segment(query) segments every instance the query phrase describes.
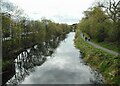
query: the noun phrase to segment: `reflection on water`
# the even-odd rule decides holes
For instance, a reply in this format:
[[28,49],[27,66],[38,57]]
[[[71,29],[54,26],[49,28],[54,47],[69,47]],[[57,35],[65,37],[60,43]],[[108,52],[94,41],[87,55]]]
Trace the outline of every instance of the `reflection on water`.
[[[15,61],[15,75],[9,80],[8,80],[7,84],[29,84],[87,84],[100,83],[104,82],[102,80],[102,76],[95,71],[92,70],[89,66],[85,65],[78,50],[74,47],[74,41],[73,41],[75,33],[71,32],[72,33],[69,33],[67,38],[66,39],[60,43],[60,42],[62,40],[61,37],[54,39],[49,40],[51,41],[43,42],[21,53]],[[59,42],[60,44],[59,46]]]
[[[46,57],[48,56],[52,57],[52,55],[57,47],[59,45],[60,41],[64,40],[66,36],[62,36],[48,40],[44,42],[39,43],[39,44],[34,46],[34,47],[31,48],[26,50],[18,55],[14,62],[14,64],[11,64],[15,66],[8,65],[10,66],[4,71],[8,71],[4,73],[3,76],[3,81],[2,79],[3,84],[7,81],[8,81],[7,84],[17,84],[22,82],[23,80],[24,82],[25,77],[27,77],[30,73],[31,72],[32,72],[36,69],[33,69],[37,66],[40,66],[42,64],[47,60]],[[14,71],[14,72],[11,71],[15,70]]]

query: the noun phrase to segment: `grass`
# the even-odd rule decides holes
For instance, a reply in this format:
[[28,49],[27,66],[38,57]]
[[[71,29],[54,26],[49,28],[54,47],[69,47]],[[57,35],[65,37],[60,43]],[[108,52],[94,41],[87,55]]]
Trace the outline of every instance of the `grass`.
[[118,46],[118,43],[113,42],[115,43],[105,42],[97,42],[97,41],[92,39],[91,41],[101,46],[114,51],[116,52],[120,52],[117,50],[120,49],[120,46]]
[[79,31],[76,32],[75,40],[75,44],[78,49],[80,49],[80,51],[81,51],[83,55],[83,59],[90,65],[95,68],[100,72],[101,72],[101,73],[104,77],[107,82],[105,83],[110,84],[120,84],[120,76],[118,75],[120,71],[118,68],[120,66],[119,62],[120,64],[120,58],[116,56],[110,54],[99,49],[95,48],[91,45],[86,42],[81,38],[79,34],[81,32]]
[[81,32],[85,35],[83,36],[89,38],[90,36],[84,32]]

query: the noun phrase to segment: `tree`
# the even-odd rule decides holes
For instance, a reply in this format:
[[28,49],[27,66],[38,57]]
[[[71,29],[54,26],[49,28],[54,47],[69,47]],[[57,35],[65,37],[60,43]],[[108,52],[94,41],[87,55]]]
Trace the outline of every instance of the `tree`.
[[120,1],[118,0],[104,0],[104,2],[101,1],[100,0],[98,5],[103,8],[105,9],[105,11],[109,17],[110,20],[112,20],[112,28],[109,32],[109,33],[110,39],[109,37],[110,41],[116,41],[120,38],[119,33],[120,35],[119,29],[118,25],[119,27],[119,23],[118,23],[120,19]]
[[78,28],[82,29],[80,30],[86,33],[93,38],[98,40],[99,41],[104,41],[105,38],[107,33],[107,29],[106,25],[108,20],[107,19],[107,14],[106,16],[104,12],[101,8],[97,6],[92,8],[91,9],[84,12],[85,16],[85,17],[81,19],[83,20],[81,20],[79,25]]
[[113,20],[113,22],[117,22],[119,18],[120,10],[120,1],[118,0],[104,0],[104,2],[99,2],[99,4],[98,5],[103,8],[105,8],[105,11],[109,17],[109,18]]
[[2,14],[2,26],[3,38],[11,36],[10,35],[10,28],[9,30],[10,27],[11,19],[9,15]]

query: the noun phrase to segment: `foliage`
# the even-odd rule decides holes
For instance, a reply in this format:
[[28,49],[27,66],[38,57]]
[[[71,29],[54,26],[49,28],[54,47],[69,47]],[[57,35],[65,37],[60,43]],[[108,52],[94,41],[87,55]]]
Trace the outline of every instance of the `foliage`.
[[[3,57],[9,57],[6,55],[10,55],[5,53],[8,53],[15,50],[15,49],[20,50],[18,49],[22,47],[24,48],[28,48],[26,47],[31,46],[35,44],[39,43],[43,41],[44,42],[46,40],[52,39],[58,36],[66,34],[70,31],[71,28],[67,25],[65,24],[61,24],[55,23],[49,20],[45,19],[41,21],[35,21],[31,20],[31,21],[24,18],[24,19],[19,22],[16,21],[4,14],[2,14],[2,20],[3,28],[2,26],[3,36],[3,47],[2,45],[3,53]],[[48,23],[46,26],[46,22],[43,21],[47,21]],[[4,39],[9,38],[11,39],[6,40]]]
[[17,52],[32,46],[39,43],[44,42],[47,40],[53,39],[59,36],[67,34],[70,30],[71,29],[69,25],[65,24],[61,24],[50,21],[52,20],[42,19],[41,21],[37,20],[31,20],[22,12],[24,11],[20,9],[16,6],[9,2],[3,1],[1,2],[2,8],[3,8],[1,12],[2,20],[2,52],[3,50],[2,54],[3,60],[8,58],[13,59],[15,57],[11,58],[10,58],[12,54],[13,56],[15,51],[16,52]]
[[83,32],[87,33],[90,37],[98,41],[99,42],[106,41],[110,42],[114,42],[118,40],[119,36],[118,27],[116,25],[118,24],[116,24],[109,19],[108,15],[106,15],[104,11],[103,11],[101,7],[95,6],[97,7],[94,7],[89,10],[84,12],[85,16],[80,22],[78,26],[78,30],[79,29]]

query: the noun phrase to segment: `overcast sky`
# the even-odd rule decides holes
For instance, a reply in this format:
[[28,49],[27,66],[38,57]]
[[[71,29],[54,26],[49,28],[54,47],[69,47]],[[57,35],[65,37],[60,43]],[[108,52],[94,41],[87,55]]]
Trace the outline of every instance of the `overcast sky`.
[[22,9],[24,10],[24,11],[30,18],[39,20],[40,19],[43,17],[48,18],[46,19],[50,19],[56,22],[63,23],[71,24],[76,23],[80,22],[79,21],[83,16],[83,11],[87,10],[92,4],[95,0],[8,0],[10,1],[18,6]]

